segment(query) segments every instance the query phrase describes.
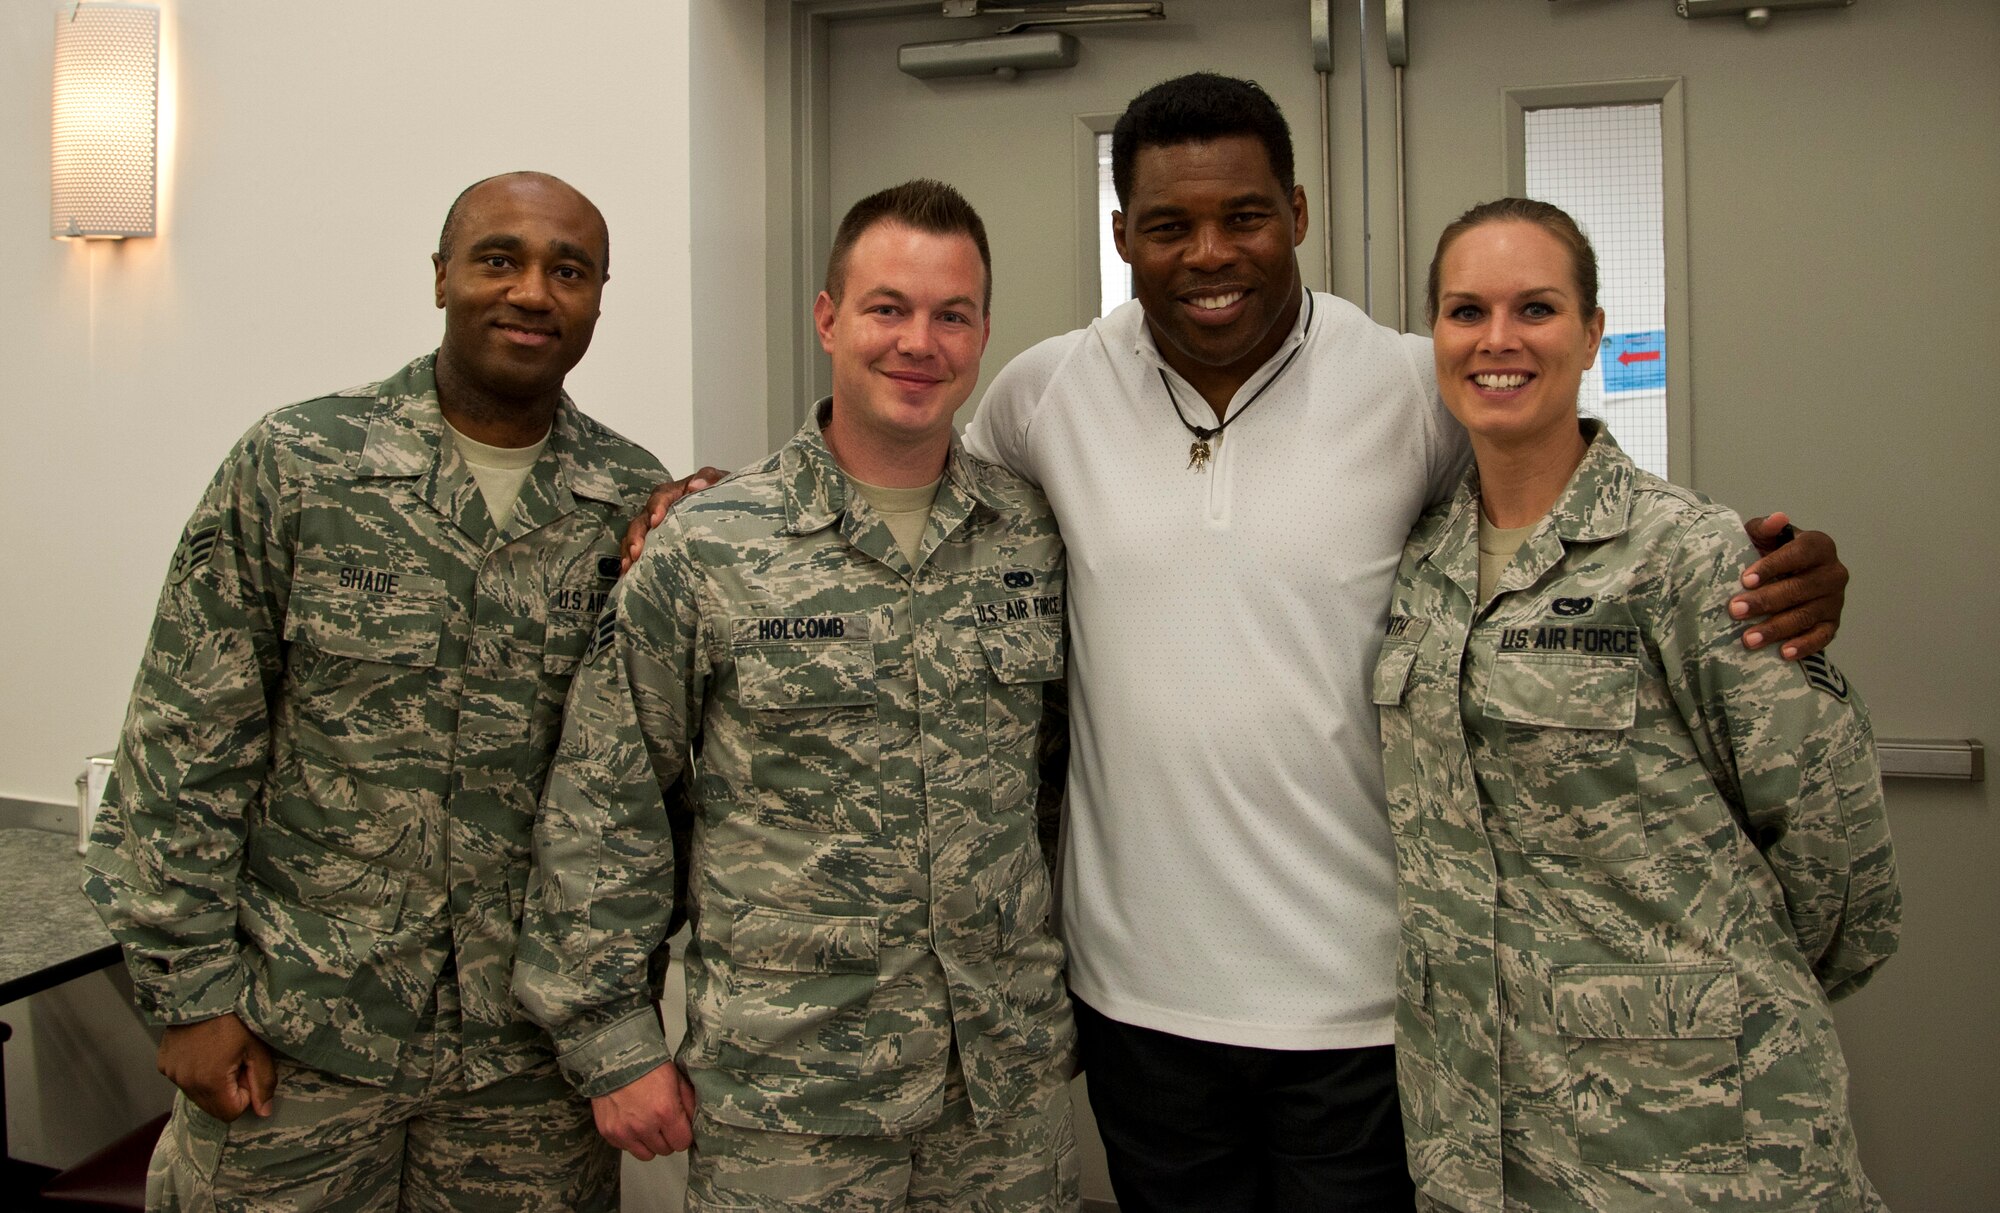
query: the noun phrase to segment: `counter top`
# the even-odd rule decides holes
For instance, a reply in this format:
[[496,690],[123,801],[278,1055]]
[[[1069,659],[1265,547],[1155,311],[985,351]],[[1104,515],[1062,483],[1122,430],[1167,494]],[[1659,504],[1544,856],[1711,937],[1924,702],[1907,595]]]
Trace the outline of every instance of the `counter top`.
[[74,834],[23,828],[0,828],[0,1005],[30,995],[117,962],[119,949],[81,888],[83,870]]

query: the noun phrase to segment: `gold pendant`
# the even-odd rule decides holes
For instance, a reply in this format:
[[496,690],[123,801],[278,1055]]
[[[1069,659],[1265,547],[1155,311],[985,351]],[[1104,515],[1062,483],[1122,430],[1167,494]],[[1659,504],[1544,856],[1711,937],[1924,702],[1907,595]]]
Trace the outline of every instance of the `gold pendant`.
[[1190,456],[1188,468],[1199,471],[1204,469],[1210,458],[1210,447],[1207,439],[1203,438],[1193,442],[1190,447]]

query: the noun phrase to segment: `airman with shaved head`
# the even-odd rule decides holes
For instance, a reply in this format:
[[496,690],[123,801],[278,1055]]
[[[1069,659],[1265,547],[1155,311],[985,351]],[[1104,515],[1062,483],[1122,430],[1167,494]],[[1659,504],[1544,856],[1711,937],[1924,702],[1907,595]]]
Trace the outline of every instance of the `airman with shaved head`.
[[534,815],[570,679],[619,568],[616,532],[663,471],[647,453],[578,412],[561,385],[589,346],[607,276],[609,235],[600,211],[573,187],[542,173],[511,173],[477,182],[453,203],[433,259],[435,303],[446,313],[442,344],[381,381],[276,410],[258,421],[230,452],[181,535],[136,684],[111,788],[87,861],[86,887],[124,947],[141,1012],[164,1029],[159,1067],[181,1090],[149,1176],[148,1208],[431,1209],[612,1209],[617,1203],[617,1158],[557,1069],[548,1036],[520,1015],[509,991]]

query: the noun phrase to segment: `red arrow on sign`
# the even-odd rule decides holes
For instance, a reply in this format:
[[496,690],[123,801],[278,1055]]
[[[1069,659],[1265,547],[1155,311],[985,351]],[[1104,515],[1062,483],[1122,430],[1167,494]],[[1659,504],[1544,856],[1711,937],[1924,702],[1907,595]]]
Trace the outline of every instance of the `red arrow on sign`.
[[1661,352],[1656,350],[1650,351],[1635,351],[1627,350],[1618,355],[1618,361],[1628,366],[1631,362],[1660,360]]

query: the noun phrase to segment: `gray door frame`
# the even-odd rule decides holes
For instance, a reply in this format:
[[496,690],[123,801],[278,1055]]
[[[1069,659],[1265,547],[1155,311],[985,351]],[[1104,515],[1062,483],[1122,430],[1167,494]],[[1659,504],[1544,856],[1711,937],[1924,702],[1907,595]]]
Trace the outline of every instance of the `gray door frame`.
[[767,321],[771,342],[768,376],[768,416],[773,447],[783,443],[804,421],[810,404],[829,391],[808,306],[818,291],[832,236],[829,214],[829,95],[831,26],[838,20],[942,12],[937,0],[766,0],[767,64],[766,154],[769,179],[790,183],[767,199],[768,282]]

